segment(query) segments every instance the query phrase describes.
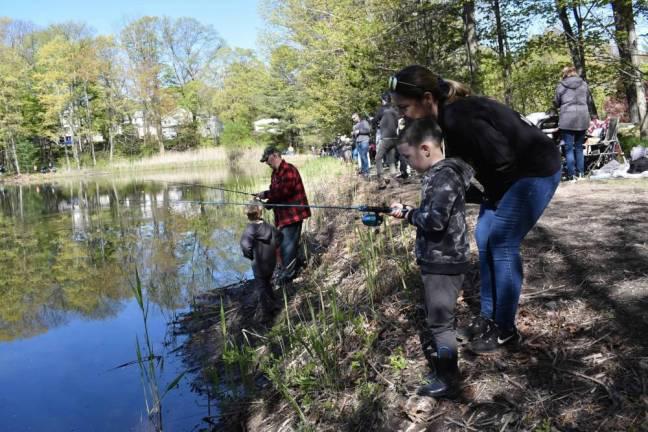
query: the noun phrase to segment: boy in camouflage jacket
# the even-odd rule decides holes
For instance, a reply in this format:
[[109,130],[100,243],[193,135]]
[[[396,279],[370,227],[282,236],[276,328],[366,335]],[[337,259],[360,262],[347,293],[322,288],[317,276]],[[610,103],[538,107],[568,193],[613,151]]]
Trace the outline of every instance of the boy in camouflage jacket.
[[409,224],[416,226],[416,256],[423,280],[426,316],[426,323],[433,335],[436,348],[435,371],[418,390],[419,395],[435,397],[451,397],[456,395],[458,377],[456,332],[454,326],[456,300],[469,264],[469,249],[465,218],[465,194],[474,173],[469,165],[458,159],[445,159],[442,150],[442,134],[437,124],[428,118],[411,121],[403,133],[397,150],[405,157],[412,168],[423,175],[420,207],[416,208],[398,203],[392,203],[392,216],[406,219]]

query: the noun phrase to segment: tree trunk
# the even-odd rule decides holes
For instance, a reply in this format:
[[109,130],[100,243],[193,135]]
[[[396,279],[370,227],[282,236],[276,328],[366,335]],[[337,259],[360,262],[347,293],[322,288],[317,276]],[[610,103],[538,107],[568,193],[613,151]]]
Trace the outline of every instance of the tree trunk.
[[77,169],[80,170],[80,157],[78,147],[77,149],[76,138],[75,140],[76,135],[74,129],[74,125],[73,127],[71,122],[70,124],[72,149],[73,155],[74,158],[77,166]]
[[89,103],[89,99],[87,91],[87,82],[84,82],[84,91],[86,118],[86,139],[90,145],[93,162],[93,166],[96,166],[96,158],[93,138],[92,135],[91,119]]
[[511,63],[506,48],[507,44],[506,37],[506,33],[502,22],[500,4],[499,0],[493,0],[492,6],[496,19],[496,29],[498,45],[498,55],[502,71],[502,76],[504,84],[504,100],[507,106],[512,106],[512,90],[510,80],[511,82]]
[[482,94],[482,87],[480,69],[480,63],[478,42],[476,29],[475,14],[475,4],[474,0],[465,0],[463,6],[464,40],[465,40],[468,65],[470,72],[470,85],[473,91],[477,94]]
[[646,98],[644,85],[640,69],[638,50],[638,42],[635,28],[632,4],[630,0],[615,0],[611,2],[614,18],[616,34],[616,40],[620,55],[622,71],[621,72],[622,81],[624,86],[629,108],[630,118],[633,123],[640,125],[640,133],[642,138],[648,137],[648,126],[647,122],[643,121],[646,115]]
[[165,153],[164,142],[163,143],[162,122],[161,116],[158,111],[155,113],[155,117],[156,137],[158,142],[158,146],[160,154],[164,154]]
[[20,169],[17,153],[15,139],[13,135],[14,134],[10,134],[10,140],[12,156],[13,157],[15,166],[16,172],[19,176],[21,174]]
[[108,129],[109,137],[109,143],[110,147],[109,156],[109,161],[111,162],[113,161],[114,147],[114,139],[113,126],[114,125],[110,124]]
[[586,69],[585,60],[579,49],[578,40],[573,31],[568,15],[566,4],[563,0],[556,0],[556,9],[564,31],[566,41],[569,48],[573,64],[582,78],[585,79],[586,75]]
[[68,151],[67,147],[67,143],[65,141],[65,137],[64,140],[64,151],[66,162],[67,171],[70,171],[70,163]]
[[[583,20],[579,12],[576,4],[570,0],[555,0],[556,10],[564,32],[566,41],[569,49],[572,62],[579,75],[583,80],[587,81],[587,71],[584,46],[584,25]],[[567,5],[569,1],[576,23],[578,29],[577,34],[575,34],[568,16]],[[597,110],[593,98],[588,98],[588,108],[591,115],[597,115]]]

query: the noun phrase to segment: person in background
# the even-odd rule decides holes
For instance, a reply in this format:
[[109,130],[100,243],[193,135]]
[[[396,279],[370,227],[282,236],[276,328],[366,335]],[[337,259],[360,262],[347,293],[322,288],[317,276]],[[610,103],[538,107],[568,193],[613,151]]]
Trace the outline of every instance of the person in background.
[[475,354],[487,354],[518,343],[520,338],[515,322],[523,279],[523,269],[520,248],[522,240],[538,221],[557,189],[561,175],[560,153],[553,141],[519,113],[492,99],[485,97],[471,96],[468,88],[460,83],[442,78],[423,66],[413,65],[405,68],[390,78],[389,84],[395,104],[407,119],[429,118],[437,120],[443,132],[446,157],[461,158],[475,169],[475,176],[484,189],[475,234],[479,255],[481,290],[481,313],[472,323],[460,332],[463,339],[471,341],[467,348]]
[[311,211],[308,207],[308,200],[300,174],[295,166],[285,161],[276,147],[268,146],[264,151],[260,161],[266,164],[272,168],[272,174],[270,188],[255,195],[260,199],[265,200],[265,204],[282,204],[273,208],[276,226],[282,232],[283,237],[280,248],[280,252],[282,263],[282,270],[277,283],[283,284],[291,281],[295,277],[298,265],[297,261],[303,220],[311,216]]
[[240,246],[244,257],[252,260],[252,268],[254,277],[253,284],[255,290],[259,293],[264,316],[269,317],[276,310],[277,306],[271,281],[276,265],[276,257],[277,249],[282,242],[283,236],[278,229],[264,221],[262,217],[263,207],[262,203],[258,201],[253,201],[244,208],[249,222],[240,239]]
[[352,120],[354,124],[352,131],[352,135],[356,144],[357,153],[360,159],[360,168],[359,175],[365,176],[369,176],[369,162],[368,158],[369,144],[369,137],[371,130],[369,122],[361,117],[357,112],[352,115]]
[[395,156],[398,139],[397,128],[398,130],[398,113],[391,103],[391,95],[386,91],[381,97],[382,104],[375,116],[375,123],[377,127],[377,140],[376,167],[378,185],[379,189],[385,189],[388,183],[382,178],[383,164],[383,157],[387,155],[387,162],[392,176],[396,175]]
[[564,145],[568,180],[584,177],[584,156],[583,147],[586,131],[590,124],[590,117],[588,105],[588,100],[591,96],[587,83],[579,76],[574,66],[567,66],[562,71],[562,79],[556,88],[554,105],[559,111],[559,129]]
[[433,335],[436,351],[434,359],[435,371],[418,390],[419,395],[435,397],[455,397],[459,377],[457,341],[455,327],[455,307],[459,291],[469,264],[469,248],[465,216],[465,194],[474,173],[471,167],[460,159],[445,159],[442,150],[442,133],[435,121],[429,118],[414,120],[405,130],[398,146],[400,152],[414,170],[423,175],[420,208],[415,208],[398,203],[391,203],[392,216],[406,219],[408,223],[416,227],[416,258],[422,276],[427,326]]

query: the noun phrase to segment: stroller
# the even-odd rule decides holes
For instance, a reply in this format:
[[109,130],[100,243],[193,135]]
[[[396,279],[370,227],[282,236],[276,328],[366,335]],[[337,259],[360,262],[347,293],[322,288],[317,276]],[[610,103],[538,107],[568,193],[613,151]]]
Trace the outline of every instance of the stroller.
[[[591,127],[586,134],[586,140],[584,144],[584,164],[585,174],[589,174],[594,169],[600,168],[609,162],[623,156],[623,152],[617,136],[618,128],[618,118],[612,117],[598,124],[599,128]],[[533,113],[526,116],[534,125],[540,129],[560,147],[563,164],[563,177],[566,178],[566,169],[564,144],[561,139],[558,124],[559,117],[557,113],[548,112],[546,113]]]
[[623,151],[617,136],[619,120],[617,117],[611,117],[602,123],[601,132],[590,134],[589,129],[586,137],[586,141],[584,150],[585,164],[585,172],[588,173],[594,169],[598,169],[610,162],[619,158],[623,158],[623,162],[625,162]]

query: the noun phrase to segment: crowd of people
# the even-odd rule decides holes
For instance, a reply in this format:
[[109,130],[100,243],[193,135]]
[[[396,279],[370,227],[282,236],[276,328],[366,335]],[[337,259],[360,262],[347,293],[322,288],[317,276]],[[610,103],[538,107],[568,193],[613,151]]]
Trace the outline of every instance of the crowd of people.
[[[396,151],[402,164],[421,176],[421,199],[418,206],[399,202],[392,202],[390,216],[401,219],[416,229],[416,258],[422,281],[426,323],[434,338],[435,351],[433,371],[419,387],[419,395],[454,398],[459,388],[458,341],[467,345],[466,349],[478,355],[493,353],[519,343],[521,337],[515,323],[523,279],[520,246],[523,239],[539,219],[552,198],[561,178],[561,159],[558,146],[520,114],[491,98],[471,95],[469,89],[460,83],[439,76],[423,66],[413,65],[401,70],[390,78],[388,92],[383,94],[381,106],[373,120],[377,146],[375,161],[379,188],[385,185],[383,159],[392,176],[397,173],[395,165]],[[263,308],[273,310],[273,292],[268,278],[276,263],[272,251],[278,247],[281,265],[279,284],[290,282],[295,277],[298,266],[297,252],[303,220],[311,216],[307,198],[298,169],[284,160],[276,147],[268,147],[260,160],[272,169],[270,189],[256,194],[262,205],[272,207],[275,217],[275,229],[261,219],[257,201],[246,208],[250,223],[241,240],[243,254],[252,260],[256,284],[262,292]],[[479,203],[480,209],[474,234],[477,243],[481,284],[480,293],[480,313],[466,326],[456,329],[455,306],[465,273],[469,266],[468,228],[465,218],[466,201]],[[343,157],[355,151],[359,160],[359,174],[366,177],[369,172],[369,146],[372,129],[369,121],[358,114],[353,115],[352,142],[340,140],[331,151]],[[483,187],[477,188],[474,179]]]

